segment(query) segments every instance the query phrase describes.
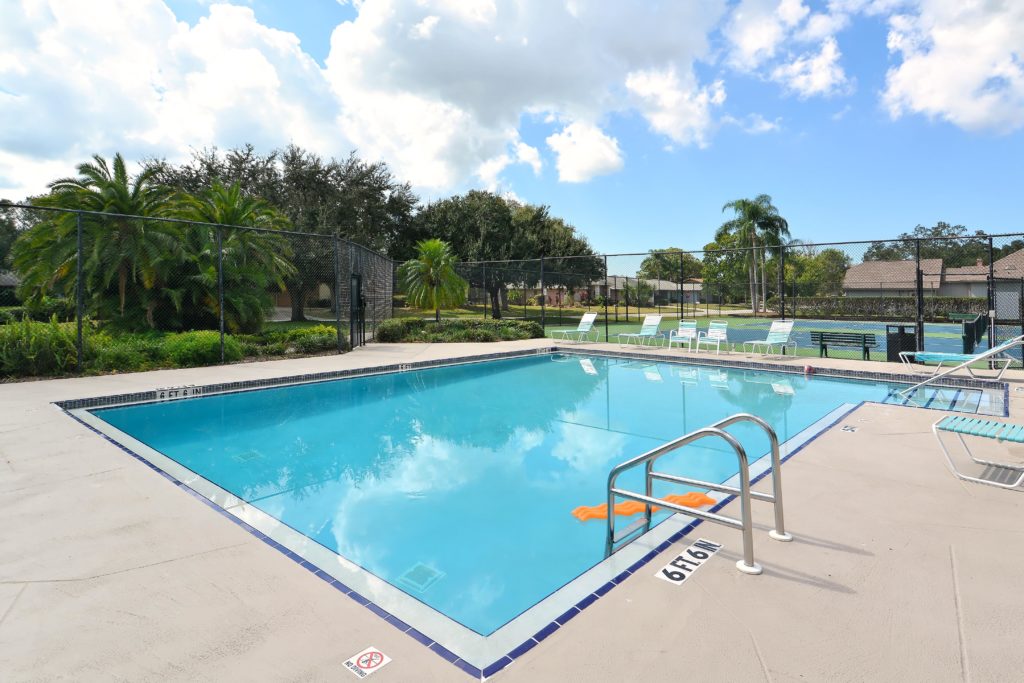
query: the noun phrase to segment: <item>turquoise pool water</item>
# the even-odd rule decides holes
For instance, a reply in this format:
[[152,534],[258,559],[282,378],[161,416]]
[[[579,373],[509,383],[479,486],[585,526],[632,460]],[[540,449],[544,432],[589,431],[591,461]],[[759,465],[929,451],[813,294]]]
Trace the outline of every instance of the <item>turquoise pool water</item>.
[[[784,441],[843,404],[887,398],[892,384],[572,355],[555,354],[503,360],[91,411],[98,417],[474,631],[489,634],[604,558],[604,521],[579,522],[569,513],[578,506],[603,503],[608,470],[619,462],[736,412],[751,412],[769,421]],[[661,459],[659,469],[722,482],[737,472],[733,452],[706,441]],[[768,451],[767,437],[755,427],[743,424],[730,428],[755,459]],[[619,482],[638,486],[637,471]],[[618,518],[623,526],[635,518]]]

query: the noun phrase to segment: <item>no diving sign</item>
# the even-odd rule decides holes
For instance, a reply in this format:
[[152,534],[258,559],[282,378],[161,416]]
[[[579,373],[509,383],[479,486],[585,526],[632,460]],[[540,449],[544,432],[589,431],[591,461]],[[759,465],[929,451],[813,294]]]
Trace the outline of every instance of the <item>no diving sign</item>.
[[352,657],[344,663],[345,667],[355,675],[361,679],[368,676],[382,668],[392,660],[390,658],[374,647],[369,647]]

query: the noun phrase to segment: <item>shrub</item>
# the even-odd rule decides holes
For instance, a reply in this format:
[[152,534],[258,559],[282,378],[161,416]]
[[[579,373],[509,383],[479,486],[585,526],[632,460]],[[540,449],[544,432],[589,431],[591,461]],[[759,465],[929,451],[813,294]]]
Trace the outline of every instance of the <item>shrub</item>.
[[[221,363],[220,350],[220,332],[208,330],[195,331],[172,334],[165,337],[162,346],[162,355],[176,367],[190,367],[217,364]],[[224,335],[224,362],[233,362],[239,360],[243,357],[242,345],[230,335]]]
[[423,330],[427,322],[420,318],[393,318],[384,321],[379,324],[376,329],[375,337],[378,342],[391,343],[406,341],[410,340],[409,337],[414,336]]
[[526,304],[528,306],[538,306],[539,304],[537,297],[531,297],[527,299]]
[[[787,296],[785,302],[787,313],[791,314],[795,307],[797,316],[802,317],[827,319],[840,318],[883,320],[890,319],[914,319],[917,312],[917,299],[913,296],[863,296],[814,297],[800,296],[795,298]],[[985,313],[987,308],[986,298],[925,296],[924,301],[924,318],[930,321],[947,319],[950,313]],[[767,303],[769,309],[778,310],[778,297],[770,297]]]
[[162,335],[154,333],[144,334],[121,334],[115,337],[102,333],[93,337],[92,351],[86,361],[89,369],[101,371],[128,372],[145,370],[161,366],[164,356]]
[[0,326],[0,373],[4,376],[39,376],[61,374],[74,368],[77,361],[77,351],[76,347],[77,333],[75,324],[58,322],[54,315],[49,322],[38,322],[27,318]]
[[501,340],[514,340],[543,337],[543,330],[538,323],[531,321],[505,320],[445,320],[440,323],[417,318],[398,318],[384,321],[377,327],[376,340],[383,343],[406,342],[490,342]]
[[[308,327],[294,328],[287,331],[284,336],[286,341],[290,343],[299,353],[314,353],[325,351],[336,350],[338,339],[336,328],[328,325],[316,325]],[[342,341],[343,348],[347,345],[343,336]]]

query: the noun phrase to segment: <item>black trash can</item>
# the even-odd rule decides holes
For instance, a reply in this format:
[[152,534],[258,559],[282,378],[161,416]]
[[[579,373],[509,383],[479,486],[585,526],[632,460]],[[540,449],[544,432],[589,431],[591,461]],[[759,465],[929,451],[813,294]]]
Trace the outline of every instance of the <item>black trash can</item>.
[[906,351],[912,352],[917,350],[917,337],[915,327],[912,323],[903,325],[886,325],[886,333],[887,361],[892,362],[900,362],[900,353]]

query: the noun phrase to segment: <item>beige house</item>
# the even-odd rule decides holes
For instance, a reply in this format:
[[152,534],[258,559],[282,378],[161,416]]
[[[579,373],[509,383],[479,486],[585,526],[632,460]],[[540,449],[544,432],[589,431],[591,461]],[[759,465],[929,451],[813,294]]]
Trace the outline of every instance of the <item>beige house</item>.
[[[915,260],[903,260],[899,261],[867,261],[850,267],[845,273],[843,285],[844,293],[852,297],[913,296],[916,292],[916,273],[917,265]],[[921,263],[924,290],[934,293],[939,290],[942,280],[943,263],[941,259],[922,259]]]

